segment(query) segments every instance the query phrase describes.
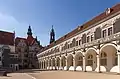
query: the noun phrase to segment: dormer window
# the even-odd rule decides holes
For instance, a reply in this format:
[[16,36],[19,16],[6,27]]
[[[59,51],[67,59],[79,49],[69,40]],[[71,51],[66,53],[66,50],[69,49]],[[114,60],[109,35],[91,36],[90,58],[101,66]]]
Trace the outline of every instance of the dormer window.
[[106,15],[110,14],[111,12],[111,8],[107,8],[106,11]]

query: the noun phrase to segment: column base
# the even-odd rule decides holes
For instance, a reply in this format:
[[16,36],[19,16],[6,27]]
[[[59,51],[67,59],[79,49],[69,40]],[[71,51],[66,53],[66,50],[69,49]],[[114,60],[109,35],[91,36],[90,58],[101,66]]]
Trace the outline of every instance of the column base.
[[117,72],[117,75],[120,75],[120,73]]
[[100,71],[98,71],[98,73],[103,73]]

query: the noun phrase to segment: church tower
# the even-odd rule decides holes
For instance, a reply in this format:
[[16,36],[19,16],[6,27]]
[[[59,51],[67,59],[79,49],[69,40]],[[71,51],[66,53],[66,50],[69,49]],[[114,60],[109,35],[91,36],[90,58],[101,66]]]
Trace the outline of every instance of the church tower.
[[53,28],[53,24],[52,27],[50,34],[50,44],[55,41],[55,33]]
[[28,36],[32,36],[32,32],[30,24],[28,30],[27,34]]

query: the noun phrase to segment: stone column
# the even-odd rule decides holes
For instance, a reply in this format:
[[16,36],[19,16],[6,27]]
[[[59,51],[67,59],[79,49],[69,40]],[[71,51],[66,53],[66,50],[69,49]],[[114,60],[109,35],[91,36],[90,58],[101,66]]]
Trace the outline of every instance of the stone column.
[[55,70],[57,70],[57,61],[55,57]]
[[120,52],[117,52],[118,58],[118,72],[116,73],[120,74]]
[[75,59],[73,59],[73,61],[74,71],[76,71],[76,66]]
[[68,67],[68,62],[66,58],[66,70],[70,70],[68,69],[69,65]]
[[53,59],[51,59],[51,70],[53,70]]
[[97,58],[97,68],[99,69],[96,71],[100,73],[101,72],[100,67],[100,57],[98,53]]
[[61,57],[60,58],[60,65],[59,70],[62,70],[62,66]]
[[83,56],[83,71],[86,72],[86,65],[85,56]]

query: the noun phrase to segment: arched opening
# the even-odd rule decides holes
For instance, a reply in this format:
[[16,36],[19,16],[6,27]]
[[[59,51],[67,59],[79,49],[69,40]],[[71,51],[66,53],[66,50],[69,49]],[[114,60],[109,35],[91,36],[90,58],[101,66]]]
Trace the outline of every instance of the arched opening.
[[48,60],[46,60],[46,67],[48,70]]
[[44,64],[42,60],[42,70],[44,68]]
[[95,71],[95,70],[97,66],[97,58],[96,57],[97,53],[95,49],[93,48],[91,48],[87,50],[85,55],[85,59],[86,63],[85,62],[86,66],[86,71]]
[[[107,44],[103,46],[102,47],[100,50],[100,65],[105,67],[107,69],[105,70],[100,69],[102,70],[100,71],[109,71],[107,72],[111,71],[112,68],[116,66],[117,68],[117,49],[115,45],[113,44]],[[114,71],[113,69],[112,71]]]
[[44,63],[44,66],[43,66],[45,70],[46,64],[45,59],[43,63]]
[[52,64],[50,63],[52,63],[50,58],[49,60],[49,69],[52,69]]
[[77,54],[76,52],[75,59],[75,66],[76,70],[78,70],[82,71],[83,67],[83,57],[82,53],[78,52]]
[[52,69],[55,69],[55,58],[52,58]]
[[66,60],[65,56],[62,56],[61,59],[61,64],[62,68],[60,69],[65,69],[66,64]]
[[59,69],[60,65],[60,58],[58,56],[56,59],[56,68]]
[[67,69],[71,70],[75,70],[73,68],[73,57],[70,53],[67,57]]
[[41,61],[39,61],[39,69],[41,69]]

